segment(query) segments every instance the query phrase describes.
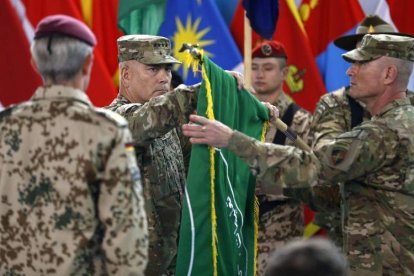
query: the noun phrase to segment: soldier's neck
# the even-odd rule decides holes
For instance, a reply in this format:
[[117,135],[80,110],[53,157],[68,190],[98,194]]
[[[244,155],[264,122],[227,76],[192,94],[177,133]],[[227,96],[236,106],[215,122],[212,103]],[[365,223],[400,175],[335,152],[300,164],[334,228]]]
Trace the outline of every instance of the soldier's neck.
[[268,102],[272,104],[276,102],[278,99],[281,93],[283,93],[282,89],[277,91],[273,93],[263,94],[257,94],[257,97],[259,101],[264,102]]

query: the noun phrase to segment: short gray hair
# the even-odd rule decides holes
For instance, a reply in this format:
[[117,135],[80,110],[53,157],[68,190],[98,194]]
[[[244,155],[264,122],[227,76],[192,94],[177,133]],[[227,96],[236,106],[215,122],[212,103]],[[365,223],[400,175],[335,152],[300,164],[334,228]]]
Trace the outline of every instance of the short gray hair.
[[65,36],[54,35],[56,36],[36,39],[32,42],[31,49],[32,56],[42,77],[46,80],[50,80],[55,84],[56,84],[73,79],[75,75],[79,72],[87,56],[91,54],[93,50],[93,47],[77,39]]
[[398,59],[394,59],[395,61],[396,67],[397,65],[398,71],[397,82],[403,86],[407,86],[411,75],[413,71],[413,62],[405,60]]

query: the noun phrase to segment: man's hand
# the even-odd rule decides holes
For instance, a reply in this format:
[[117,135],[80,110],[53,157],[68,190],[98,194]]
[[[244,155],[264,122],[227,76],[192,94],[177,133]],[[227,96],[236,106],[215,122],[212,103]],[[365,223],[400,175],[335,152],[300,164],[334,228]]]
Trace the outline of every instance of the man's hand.
[[277,107],[267,102],[262,102],[262,104],[266,106],[268,108],[270,115],[270,120],[268,121],[272,122],[276,121],[277,118],[279,118],[279,111]]
[[227,147],[230,139],[233,133],[232,129],[218,121],[208,119],[204,117],[196,115],[190,115],[190,123],[183,125],[183,135],[190,137],[190,142],[193,144],[207,144],[216,147]]
[[238,85],[238,89],[240,90],[244,88],[245,88],[244,75],[241,73],[234,71],[230,71],[226,70],[225,72],[226,72],[233,76],[236,80]]

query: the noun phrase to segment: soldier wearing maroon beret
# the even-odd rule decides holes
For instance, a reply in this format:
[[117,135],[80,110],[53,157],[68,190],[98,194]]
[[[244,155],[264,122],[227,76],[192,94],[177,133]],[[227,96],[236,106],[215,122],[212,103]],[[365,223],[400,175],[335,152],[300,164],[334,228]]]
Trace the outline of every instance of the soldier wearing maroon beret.
[[143,275],[147,263],[148,235],[146,215],[143,205],[141,181],[127,123],[122,117],[110,111],[94,108],[85,92],[89,82],[93,60],[93,50],[97,39],[87,26],[79,20],[63,15],[52,15],[41,20],[36,29],[31,49],[33,63],[43,80],[43,85],[38,87],[29,101],[0,111],[0,195],[2,199],[0,203],[0,231],[2,241],[0,247],[0,275]]
[[[311,114],[294,103],[291,99],[283,90],[283,84],[289,74],[288,59],[286,51],[282,43],[274,41],[265,41],[253,49],[252,56],[252,84],[258,99],[263,102],[269,102],[279,109],[281,119],[294,131],[303,139],[307,139],[308,131],[311,120]],[[285,196],[282,191],[272,191],[264,188],[266,183],[258,182],[256,193],[259,199],[260,205],[260,217],[259,221],[257,270],[259,275],[263,275],[266,270],[268,257],[271,252],[280,247],[286,242],[295,238],[302,237],[304,228],[303,208],[301,202]],[[287,139],[283,133],[271,126],[266,135],[266,142],[285,145],[294,145],[291,141]]]

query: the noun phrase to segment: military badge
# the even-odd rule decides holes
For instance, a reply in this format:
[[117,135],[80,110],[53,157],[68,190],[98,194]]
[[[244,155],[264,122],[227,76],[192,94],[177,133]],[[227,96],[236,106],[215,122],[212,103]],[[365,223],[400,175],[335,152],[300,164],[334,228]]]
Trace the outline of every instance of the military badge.
[[272,47],[268,44],[263,44],[261,48],[261,52],[264,54],[262,55],[269,56],[272,54]]

